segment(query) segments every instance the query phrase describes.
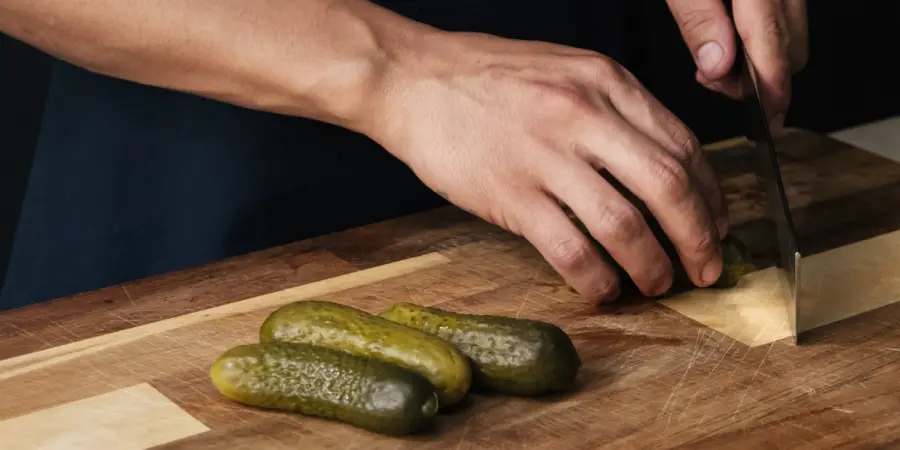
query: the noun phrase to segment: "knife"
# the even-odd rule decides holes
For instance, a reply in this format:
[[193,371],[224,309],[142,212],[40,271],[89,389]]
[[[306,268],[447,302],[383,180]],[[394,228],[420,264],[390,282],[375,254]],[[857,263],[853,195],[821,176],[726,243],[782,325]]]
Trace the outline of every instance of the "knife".
[[[797,244],[795,229],[783,182],[782,175],[769,125],[764,99],[764,86],[760,83],[755,67],[745,49],[739,33],[735,30],[735,38],[737,55],[732,72],[740,79],[745,110],[745,133],[753,148],[756,173],[766,190],[765,207],[771,231],[777,243],[778,257],[776,264],[781,288],[779,294],[786,309],[793,344],[800,344],[800,334],[806,330],[801,322],[806,315],[800,314],[802,303],[800,296],[800,280],[801,256]],[[724,0],[730,19],[734,22],[731,0]]]

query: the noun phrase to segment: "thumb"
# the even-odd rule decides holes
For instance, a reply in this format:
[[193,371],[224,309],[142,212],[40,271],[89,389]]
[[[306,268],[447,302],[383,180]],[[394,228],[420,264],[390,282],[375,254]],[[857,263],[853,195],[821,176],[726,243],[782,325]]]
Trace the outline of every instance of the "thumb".
[[735,59],[735,33],[733,24],[729,18],[722,0],[667,0],[668,5],[686,43],[693,56],[701,75],[707,80],[713,81],[725,77],[730,70]]

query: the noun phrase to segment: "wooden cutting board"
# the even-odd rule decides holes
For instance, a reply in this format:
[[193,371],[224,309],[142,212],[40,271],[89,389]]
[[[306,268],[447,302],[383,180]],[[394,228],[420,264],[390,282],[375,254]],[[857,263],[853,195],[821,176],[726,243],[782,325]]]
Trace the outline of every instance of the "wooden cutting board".
[[[0,449],[234,449],[329,448],[352,449],[522,448],[575,449],[620,448],[845,448],[900,442],[900,305],[900,277],[894,275],[900,261],[900,165],[812,133],[792,131],[779,141],[787,188],[809,270],[805,294],[817,304],[815,321],[823,325],[809,332],[808,344],[797,348],[784,339],[784,310],[771,302],[771,244],[761,226],[761,189],[749,169],[748,148],[739,140],[711,146],[708,151],[727,192],[734,232],[754,247],[757,270],[730,292],[697,290],[662,302],[630,297],[602,310],[581,302],[526,242],[451,207],[302,242],[195,269],[144,280],[0,314]],[[208,367],[228,347],[256,341],[260,321],[278,305],[305,298],[323,298],[376,312],[396,301],[408,301],[470,313],[487,313],[547,320],[562,326],[574,339],[584,363],[576,393],[545,399],[522,399],[496,395],[471,395],[462,407],[441,416],[437,432],[418,437],[388,438],[333,422],[243,407],[220,397],[208,380]]]

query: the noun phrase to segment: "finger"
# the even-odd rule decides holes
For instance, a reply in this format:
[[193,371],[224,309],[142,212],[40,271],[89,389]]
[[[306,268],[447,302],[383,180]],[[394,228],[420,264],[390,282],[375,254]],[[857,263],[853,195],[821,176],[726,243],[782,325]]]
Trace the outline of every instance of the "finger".
[[707,206],[688,170],[674,157],[645,135],[635,129],[616,113],[610,112],[591,127],[578,130],[576,135],[584,145],[584,157],[605,168],[628,189],[646,204],[674,245],[686,271],[696,286],[708,286],[717,280],[721,272],[722,264],[720,242],[717,230]]
[[694,59],[700,73],[708,80],[718,80],[727,76],[735,60],[735,54],[734,29],[731,21],[721,0],[667,0],[667,4]]
[[784,9],[788,30],[790,35],[789,44],[789,50],[792,74],[798,72],[804,68],[808,61],[809,52],[808,47],[808,32],[807,9],[806,0],[785,0]]
[[[668,257],[658,242],[638,209],[630,203],[590,165],[578,160],[579,165],[566,163],[563,167],[545,167],[544,185],[546,189],[570,208],[594,238],[627,273],[644,295],[655,296],[663,294],[672,286],[673,269]],[[562,178],[559,173],[566,173]]]
[[782,128],[785,115],[789,106],[791,89],[790,76],[792,72],[789,51],[789,41],[790,37],[783,8],[779,0],[752,1],[734,1],[734,15],[738,32],[742,37],[747,52],[753,62],[759,77],[758,81],[763,87],[764,101],[774,133]]
[[632,126],[652,139],[673,156],[685,167],[696,182],[703,198],[713,217],[719,235],[724,236],[728,231],[728,213],[724,195],[712,168],[704,156],[699,141],[691,130],[656,98],[646,90],[634,76],[624,70],[620,82],[609,84],[608,93],[610,103]]
[[555,201],[543,193],[533,193],[515,203],[514,211],[520,232],[565,280],[583,296],[593,301],[613,301],[619,294],[619,281],[615,272],[603,259],[595,247],[567,216]]

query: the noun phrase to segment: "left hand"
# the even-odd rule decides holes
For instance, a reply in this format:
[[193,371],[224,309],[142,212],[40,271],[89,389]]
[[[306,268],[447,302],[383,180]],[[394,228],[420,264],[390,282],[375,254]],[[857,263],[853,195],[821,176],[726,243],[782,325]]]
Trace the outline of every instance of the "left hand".
[[[806,0],[667,0],[668,5],[691,52],[698,67],[695,79],[708,88],[736,99],[743,95],[738,80],[729,73],[737,57],[734,32],[735,26],[744,43],[746,50],[757,69],[765,96],[763,101],[769,114],[773,134],[780,132],[790,103],[791,89],[791,76],[806,65],[808,57],[808,35],[806,5]],[[733,1],[734,26],[729,20],[723,1]]]

